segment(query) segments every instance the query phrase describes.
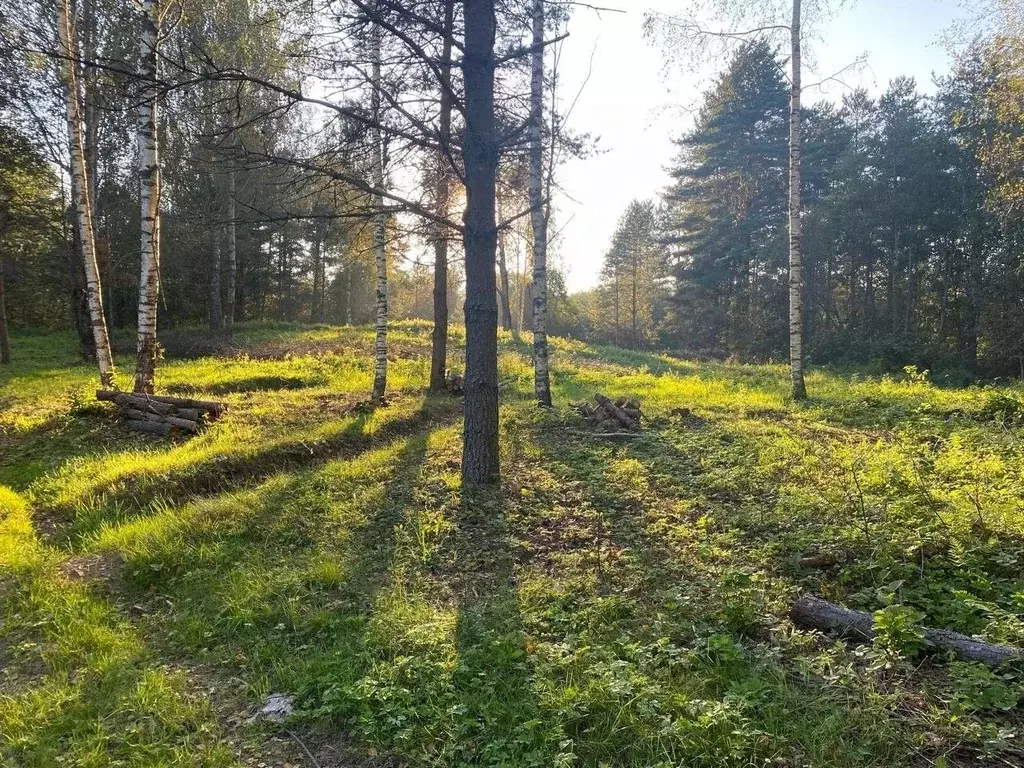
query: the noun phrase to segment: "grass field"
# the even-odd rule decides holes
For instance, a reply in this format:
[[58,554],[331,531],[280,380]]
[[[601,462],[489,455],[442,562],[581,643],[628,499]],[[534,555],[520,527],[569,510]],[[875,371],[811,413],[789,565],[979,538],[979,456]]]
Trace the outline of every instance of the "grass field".
[[[1024,671],[988,669],[921,652],[921,626],[938,626],[1024,646],[1024,406],[1018,385],[946,388],[915,371],[881,379],[815,370],[807,381],[813,400],[799,407],[788,401],[785,367],[702,364],[556,339],[553,413],[533,408],[528,346],[503,336],[501,364],[504,483],[496,494],[461,494],[459,482],[461,401],[427,394],[429,327],[400,323],[394,328],[390,403],[372,412],[357,406],[371,387],[370,330],[243,325],[225,356],[166,360],[158,372],[159,390],[226,400],[226,417],[194,439],[157,439],[124,433],[108,406],[93,401],[95,371],[75,361],[70,335],[16,335],[13,366],[0,372],[0,757],[11,766],[507,766],[680,767],[1022,766]],[[794,598],[811,593],[877,614],[878,642],[861,646],[795,629],[785,616]],[[622,442],[593,437],[568,404],[599,392],[640,397],[648,418],[642,437]],[[272,691],[294,696],[296,712],[283,728],[252,717]],[[800,559],[828,554],[824,568],[801,567]]]

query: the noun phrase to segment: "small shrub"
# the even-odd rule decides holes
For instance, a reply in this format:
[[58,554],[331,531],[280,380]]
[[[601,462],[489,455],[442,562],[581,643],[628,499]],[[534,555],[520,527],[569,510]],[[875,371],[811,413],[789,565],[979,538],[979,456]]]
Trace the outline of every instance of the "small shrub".
[[901,605],[890,605],[874,613],[874,628],[876,632],[875,645],[890,655],[911,658],[915,657],[924,647],[925,635],[921,625],[924,615],[915,609]]

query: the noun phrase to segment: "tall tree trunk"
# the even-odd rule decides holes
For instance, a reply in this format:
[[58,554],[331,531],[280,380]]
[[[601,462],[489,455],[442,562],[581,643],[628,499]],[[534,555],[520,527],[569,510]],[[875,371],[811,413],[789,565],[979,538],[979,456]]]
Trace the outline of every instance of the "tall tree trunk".
[[316,323],[323,309],[317,306],[321,295],[321,273],[322,251],[322,239],[318,227],[314,233],[312,247],[313,287],[310,311],[310,323]]
[[158,354],[157,331],[157,318],[160,283],[159,209],[160,205],[160,177],[158,123],[158,61],[159,9],[156,0],[142,0],[142,23],[139,74],[142,85],[138,116],[139,167],[141,214],[141,269],[139,289],[137,340],[137,358],[134,391],[142,393],[153,393],[155,384],[155,372]]
[[6,310],[5,287],[4,262],[0,253],[0,364],[11,364],[11,351],[7,321]]
[[463,0],[465,27],[465,44],[462,64],[465,88],[466,124],[464,144],[464,157],[467,203],[464,218],[464,239],[466,282],[465,318],[466,330],[466,370],[464,380],[464,438],[462,468],[463,483],[470,486],[497,483],[500,478],[498,418],[497,334],[498,312],[496,299],[495,262],[497,239],[495,212],[498,147],[495,123],[494,85],[495,0]]
[[640,345],[640,337],[638,313],[638,274],[636,262],[638,255],[634,254],[633,262],[631,266],[631,322],[634,348],[639,349]]
[[76,222],[83,258],[85,277],[85,293],[101,385],[108,388],[114,386],[114,366],[103,308],[102,289],[96,255],[89,182],[85,161],[83,127],[80,106],[80,91],[77,74],[77,39],[70,10],[70,0],[61,0],[58,4],[58,33],[63,54],[62,78],[64,82],[70,158],[72,199],[76,212]]
[[228,197],[227,202],[228,210],[226,254],[227,259],[224,312],[224,328],[228,336],[232,335],[236,308],[237,258],[236,192],[236,175],[233,167],[228,174]]
[[316,297],[317,309],[315,321],[320,324],[325,324],[326,300],[326,271],[327,253],[326,249],[327,233],[326,231],[320,242],[320,248],[319,263],[320,273],[319,290]]
[[614,342],[617,347],[620,343],[620,302],[619,271],[616,266],[614,277],[614,281],[613,285],[614,295],[614,300],[613,304],[614,310]]
[[[371,399],[375,403],[381,403],[386,393],[387,378],[388,330],[388,279],[386,246],[387,228],[387,216],[383,209],[384,197],[378,192],[375,196],[376,213],[374,219],[373,248],[376,266],[376,332],[374,348],[375,356],[374,379]],[[382,33],[380,25],[374,20],[371,27],[372,86],[371,109],[373,120],[371,135],[373,158],[373,182],[378,191],[383,190],[385,182],[385,164],[383,138],[380,123],[382,117],[381,102],[381,85]]]
[[345,321],[345,325],[349,326],[353,325],[352,298],[352,272],[354,265],[350,264],[346,270],[346,281],[345,306],[346,310]]
[[[92,205],[97,251],[101,250],[102,217],[99,212],[98,182],[99,176],[99,118],[100,111],[97,71],[95,67],[86,63],[81,69],[83,102],[82,113],[84,128],[84,151],[89,189],[90,204]],[[84,0],[82,12],[82,38],[83,56],[86,62],[95,62],[97,58],[97,32],[96,0]],[[109,319],[108,326],[114,327],[113,319]],[[108,301],[108,313],[112,309]],[[98,261],[104,261],[99,254]],[[111,292],[108,285],[108,297]]]
[[211,271],[209,304],[210,316],[209,320],[211,332],[218,333],[223,330],[224,320],[221,293],[221,269],[222,265],[221,234],[219,226],[215,225],[210,231],[211,243]]
[[546,332],[547,306],[547,219],[543,196],[543,116],[545,0],[534,0],[532,29],[533,47],[531,66],[531,107],[529,191],[533,237],[533,314],[535,395],[539,405],[549,408],[552,403],[548,363],[548,346]]
[[[73,325],[79,340],[79,352],[83,360],[94,363],[97,361],[95,343],[90,320],[86,289],[83,251],[77,223],[77,211],[72,211],[71,218],[76,221],[65,220],[65,232],[70,281],[70,299]],[[68,205],[62,204],[63,210],[68,210]]]
[[[498,260],[500,287],[499,293],[501,314],[501,325],[504,330],[509,331],[515,329],[511,309],[509,275],[506,256],[505,231],[498,231]],[[503,216],[501,196],[499,194],[497,204],[498,216],[500,220]]]
[[[439,215],[447,217],[450,201],[450,192],[451,122],[452,118],[451,61],[453,44],[455,0],[445,0],[444,38],[442,46],[440,113],[439,118],[439,138],[441,149],[438,155],[435,201]],[[430,387],[432,391],[441,391],[446,387],[448,323],[449,317],[448,294],[448,232],[439,225],[434,245],[435,259],[433,281],[433,321]]]
[[801,0],[793,0],[793,8],[791,30],[791,79],[789,155],[789,313],[790,359],[793,396],[795,400],[805,400],[807,395],[804,377],[803,328],[803,292],[801,166],[801,130],[800,119],[801,95]]

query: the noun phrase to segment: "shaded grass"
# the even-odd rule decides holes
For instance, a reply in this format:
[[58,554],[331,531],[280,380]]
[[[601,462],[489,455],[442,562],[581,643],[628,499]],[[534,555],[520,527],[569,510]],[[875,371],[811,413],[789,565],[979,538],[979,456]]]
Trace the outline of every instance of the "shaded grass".
[[[809,405],[791,404],[784,367],[705,364],[557,339],[553,358],[556,401],[591,399],[595,391],[641,397],[648,418],[645,436],[619,445],[571,434],[586,428],[568,408],[542,414],[532,407],[528,348],[503,335],[501,364],[504,483],[499,492],[468,497],[459,489],[459,403],[423,396],[430,329],[413,322],[395,328],[394,402],[370,414],[350,411],[370,385],[368,330],[268,325],[238,329],[230,359],[172,360],[161,370],[161,388],[220,395],[232,405],[226,419],[198,438],[180,444],[123,437],[88,400],[89,376],[65,358],[60,337],[32,337],[22,367],[0,377],[1,427],[0,478],[22,491],[0,525],[6,653],[13,658],[0,701],[0,752],[31,766],[62,756],[77,764],[227,765],[218,707],[195,700],[173,669],[212,668],[243,680],[252,705],[273,690],[296,696],[295,728],[331,729],[364,752],[423,766],[882,766],[1018,764],[1020,674],[917,659],[900,648],[855,647],[795,630],[784,617],[794,595],[810,591],[871,611],[893,604],[921,611],[922,621],[1022,644],[1023,466],[1018,434],[1003,406],[1021,400],[1018,387],[941,389],[919,375],[868,378],[814,370]],[[84,556],[117,557],[122,575],[102,590],[62,581],[60,564]],[[45,521],[62,523],[59,551],[32,529],[27,501]],[[799,567],[802,554],[834,553],[835,565],[817,571]],[[113,729],[143,734],[121,743]],[[686,406],[695,415],[679,420],[671,411]]]

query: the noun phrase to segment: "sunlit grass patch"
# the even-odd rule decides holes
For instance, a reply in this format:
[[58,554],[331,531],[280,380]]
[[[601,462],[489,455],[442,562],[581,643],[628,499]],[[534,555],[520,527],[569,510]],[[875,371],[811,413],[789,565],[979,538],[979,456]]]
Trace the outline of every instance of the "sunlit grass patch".
[[[810,403],[790,402],[786,366],[692,362],[664,355],[554,339],[554,411],[534,409],[529,335],[501,334],[500,386],[504,483],[499,493],[463,495],[460,485],[461,400],[426,394],[430,324],[412,321],[394,326],[390,405],[369,410],[371,330],[267,323],[239,327],[225,358],[167,359],[157,386],[228,401],[228,415],[197,438],[172,441],[127,436],[91,398],[91,373],[61,351],[62,337],[39,337],[21,369],[0,376],[0,397],[30,419],[15,430],[17,447],[0,446],[0,472],[20,493],[0,488],[0,576],[6,677],[0,677],[2,749],[25,765],[77,764],[223,765],[217,718],[173,669],[204,668],[240,680],[251,712],[270,691],[294,695],[298,711],[289,729],[314,727],[373,755],[412,766],[828,766],[856,768],[1015,759],[1024,686],[1017,669],[998,673],[916,656],[894,636],[876,648],[797,631],[785,617],[795,595],[810,593],[905,620],[962,631],[1024,645],[1024,522],[1019,387],[943,387],[918,371],[872,377],[815,369],[809,375]],[[618,442],[598,437],[567,404],[598,393],[639,398],[646,416],[641,434]],[[66,575],[98,557],[119,565],[93,582]],[[451,370],[461,370],[461,328],[455,328]]]

